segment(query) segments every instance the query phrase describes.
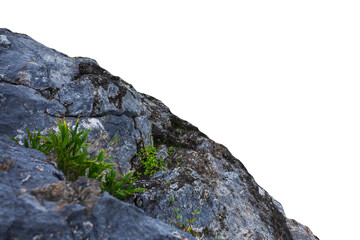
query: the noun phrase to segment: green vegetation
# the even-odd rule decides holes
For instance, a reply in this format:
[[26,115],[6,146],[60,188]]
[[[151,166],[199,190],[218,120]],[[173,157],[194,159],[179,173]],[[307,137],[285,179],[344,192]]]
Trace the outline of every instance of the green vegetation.
[[171,155],[175,152],[173,152],[173,147],[169,147],[167,152],[170,156]]
[[[133,177],[131,178],[131,182],[135,182],[141,178],[150,177],[156,173],[163,170],[166,171],[165,163],[171,164],[172,162],[170,158],[162,159],[161,157],[157,157],[157,154],[158,148],[154,147],[151,142],[150,144],[140,149],[140,151],[135,155],[141,158],[140,162],[141,164],[135,172]],[[173,147],[169,147],[167,151],[168,155],[172,155],[174,153],[174,149]]]
[[56,161],[59,169],[64,173],[68,180],[74,181],[81,176],[85,176],[99,180],[103,180],[102,179],[106,170],[110,169],[113,164],[107,163],[104,162],[104,150],[101,150],[99,154],[93,158],[89,158],[87,147],[91,143],[86,143],[89,129],[85,129],[81,131],[78,131],[79,127],[79,121],[77,121],[74,129],[71,131],[65,120],[58,121],[59,134],[52,130],[48,132],[49,137],[39,136],[40,139],[44,140],[43,145],[45,149],[44,153],[48,155],[52,155]]
[[24,141],[24,145],[26,148],[30,148],[40,150],[42,150],[40,143],[40,139],[39,137],[41,136],[40,131],[35,132],[35,129],[32,135],[28,129],[26,129],[28,136],[29,140],[25,138]]
[[[185,231],[196,237],[196,232],[193,231],[194,223],[197,219],[197,217],[195,217],[201,213],[201,212],[194,209],[194,211],[192,214],[192,218],[190,219],[186,219],[185,222],[183,222],[181,221],[182,215],[181,217],[180,209],[176,208],[175,207],[174,212],[176,215],[176,217],[171,217],[170,224],[172,226],[174,226],[183,231]],[[174,204],[175,202],[175,197],[176,196],[172,195],[169,200],[171,204]]]
[[216,236],[216,239],[214,240],[225,240],[223,239],[218,239],[220,238]]
[[[109,159],[109,155],[118,143],[118,137],[115,137],[111,143],[103,135],[103,139],[107,144],[113,144],[111,150],[106,152],[102,149],[96,156],[90,157],[88,151],[88,147],[92,144],[87,142],[88,134],[90,129],[79,130],[79,120],[77,120],[75,126],[71,129],[65,119],[57,121],[59,131],[49,130],[47,136],[42,136],[39,130],[32,133],[26,128],[28,138],[24,138],[24,146],[28,148],[36,149],[53,158],[56,162],[58,167],[65,175],[68,181],[75,181],[81,176],[96,179],[101,182],[102,189],[117,198],[122,199],[131,194],[147,190],[144,188],[134,188],[134,182],[142,176],[148,176],[150,177],[159,171],[166,170],[165,165],[165,160],[156,156],[158,149],[151,144],[141,149],[136,155],[140,157],[141,161],[141,171],[131,172],[123,176],[118,175],[113,167],[115,164],[105,162]],[[194,209],[191,219],[183,221],[179,208],[174,209],[175,217],[171,217],[170,224],[195,236],[196,232],[193,231],[194,223],[201,212]],[[174,147],[169,147],[167,151],[168,155],[174,154]],[[170,201],[173,205],[175,202],[175,196],[171,195]],[[181,164],[178,161],[176,168]],[[170,185],[169,180],[165,184]],[[8,137],[17,142],[18,140]],[[170,165],[172,163],[168,158]]]
[[[48,136],[41,136],[39,131],[32,133],[27,129],[28,138],[24,140],[24,147],[36,149],[41,151],[45,154],[54,158],[58,166],[59,170],[61,170],[69,181],[76,181],[80,176],[84,176],[102,181],[102,189],[109,192],[112,195],[120,199],[133,193],[146,190],[143,188],[133,188],[134,182],[129,182],[133,172],[129,173],[120,180],[113,168],[114,163],[106,163],[105,161],[108,156],[103,149],[96,156],[92,158],[89,156],[87,146],[92,145],[86,142],[90,128],[79,131],[79,120],[77,120],[75,127],[71,130],[65,119],[57,121],[59,130],[58,134],[54,130],[48,131]],[[15,138],[9,138],[16,141],[18,141]]]
[[[176,215],[176,217],[175,218],[171,218],[171,223],[170,221],[171,226],[174,226],[183,231],[185,231],[193,235],[194,235],[193,229],[194,225],[194,223],[197,219],[196,216],[202,212],[195,210],[194,208],[194,212],[192,214],[192,218],[190,219],[186,219],[185,222],[182,222],[181,220],[181,216],[180,209],[176,208],[174,211]],[[172,201],[174,201],[173,199]]]
[[150,177],[154,174],[161,170],[167,170],[165,167],[165,161],[162,159],[158,159],[157,155],[156,157],[157,150],[153,145],[149,144],[149,145],[141,149],[136,155],[140,157],[141,157],[141,162],[144,168],[144,175],[149,175]]
[[145,188],[138,188],[134,189],[133,186],[134,182],[130,182],[133,172],[131,172],[126,175],[119,182],[116,177],[116,173],[114,169],[110,169],[110,173],[105,176],[105,182],[102,183],[102,188],[110,194],[117,198],[121,199],[125,197],[134,193],[146,190]]
[[187,127],[180,125],[178,125],[178,127],[176,129],[177,132],[180,132],[181,130],[188,131]]

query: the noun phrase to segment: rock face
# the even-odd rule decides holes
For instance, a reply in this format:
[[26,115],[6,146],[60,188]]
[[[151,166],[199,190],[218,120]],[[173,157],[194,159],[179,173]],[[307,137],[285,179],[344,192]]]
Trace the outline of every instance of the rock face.
[[0,239],[131,239],[167,239],[171,240],[194,239],[189,235],[145,214],[143,210],[124,202],[120,201],[106,193],[102,194],[99,184],[96,180],[81,178],[75,182],[66,184],[62,172],[56,169],[45,155],[35,150],[25,148],[4,137],[0,137]]
[[146,187],[148,191],[140,192],[122,202],[101,191],[98,182],[81,177],[76,183],[66,183],[64,175],[53,166],[51,160],[38,151],[24,148],[5,138],[0,137],[0,237],[6,239],[196,239],[190,235],[169,225],[176,217],[175,209],[179,209],[180,221],[190,220],[195,209],[201,212],[194,223],[193,235],[201,239],[302,239],[313,240],[318,239],[309,229],[293,220],[287,219],[281,205],[259,186],[240,161],[233,156],[225,147],[211,140],[196,127],[174,115],[162,102],[150,96],[138,92],[129,84],[100,67],[95,60],[84,58],[72,58],[48,48],[25,35],[14,33],[6,29],[0,29],[0,136],[5,135],[23,140],[26,128],[40,130],[45,134],[48,129],[54,128],[57,117],[64,117],[68,120],[80,118],[81,127],[93,129],[89,132],[90,140],[94,141],[92,152],[109,147],[109,143],[116,140],[117,144],[112,153],[112,161],[117,164],[117,170],[121,175],[140,168],[140,157],[135,155],[142,147],[152,144],[158,148],[157,155],[165,160],[167,170],[161,171],[150,177],[140,177],[136,183],[136,187]]

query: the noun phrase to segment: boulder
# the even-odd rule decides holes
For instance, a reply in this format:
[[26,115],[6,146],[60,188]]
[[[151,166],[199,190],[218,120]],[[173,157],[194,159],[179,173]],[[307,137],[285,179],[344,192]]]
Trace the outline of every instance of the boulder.
[[[90,128],[89,137],[92,142],[91,154],[95,154],[102,149],[112,149],[111,161],[117,164],[116,169],[120,174],[141,170],[141,158],[136,154],[151,143],[157,148],[157,157],[165,162],[165,168],[150,177],[141,175],[135,185],[149,189],[126,198],[124,202],[100,191],[96,182],[81,178],[76,182],[70,184],[49,158],[35,150],[26,149],[4,138],[0,138],[0,181],[2,189],[0,207],[0,237],[23,239],[49,239],[192,239],[196,236],[201,239],[304,239],[313,240],[318,239],[307,227],[287,218],[280,203],[256,183],[243,164],[230,153],[226,147],[211,140],[195,126],[176,116],[159,100],[136,91],[131,85],[100,67],[95,60],[77,57],[73,58],[46,47],[25,35],[12,32],[6,29],[0,29],[0,120],[0,135],[14,137],[22,144],[27,128],[31,131],[40,130],[44,135],[50,129],[55,129],[57,117],[65,117],[69,121],[79,119],[81,128]],[[179,216],[179,221],[191,220],[196,214],[196,219],[193,223],[192,235],[171,226]]]
[[58,170],[47,156],[36,150],[25,148],[4,137],[0,137],[0,239],[125,239],[129,240],[156,239],[181,240],[186,239],[195,239],[190,235],[170,226],[161,221],[146,215],[144,211],[133,205],[119,200],[106,193],[101,193],[100,183],[93,179],[81,178],[72,183],[66,183],[64,174]]

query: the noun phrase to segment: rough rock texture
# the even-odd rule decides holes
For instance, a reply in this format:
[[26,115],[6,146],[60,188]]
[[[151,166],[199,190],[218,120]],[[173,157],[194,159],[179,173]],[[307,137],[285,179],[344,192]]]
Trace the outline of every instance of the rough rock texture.
[[34,239],[46,239],[50,237],[68,239],[192,239],[190,235],[177,231],[168,225],[176,215],[173,209],[180,208],[181,222],[191,218],[194,209],[201,211],[194,223],[194,235],[201,239],[318,239],[309,229],[293,220],[287,219],[281,205],[259,186],[240,161],[233,156],[225,147],[211,140],[196,127],[172,114],[162,102],[150,96],[139,93],[129,84],[101,68],[94,60],[86,58],[72,58],[47,47],[22,34],[13,33],[6,29],[0,29],[0,136],[7,135],[22,140],[27,126],[30,130],[39,129],[44,133],[55,126],[56,117],[65,116],[68,120],[80,118],[82,127],[91,128],[90,137],[94,142],[92,152],[107,148],[117,139],[117,144],[112,154],[112,161],[118,164],[116,170],[123,174],[141,169],[140,158],[135,154],[150,143],[159,148],[157,154],[165,160],[167,170],[156,173],[151,178],[143,177],[136,183],[138,187],[146,187],[148,191],[138,193],[127,199],[129,204],[117,200],[105,193],[100,193],[97,184],[83,178],[74,183],[66,183],[63,175],[38,151],[21,148],[0,137],[0,180],[2,189],[0,205],[0,235],[20,239],[25,236],[30,236]]
[[194,239],[189,235],[180,231],[158,220],[145,215],[142,210],[134,206],[116,199],[106,193],[102,194],[97,180],[82,178],[72,183],[65,183],[63,174],[55,168],[46,156],[36,150],[28,149],[18,145],[6,138],[0,136],[0,165],[9,167],[2,167],[0,171],[0,239],[124,239],[130,240],[155,239],[167,239],[171,240]]

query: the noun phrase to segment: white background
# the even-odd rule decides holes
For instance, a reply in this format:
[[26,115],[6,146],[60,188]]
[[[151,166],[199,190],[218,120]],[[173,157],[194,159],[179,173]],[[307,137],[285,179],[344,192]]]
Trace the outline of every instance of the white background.
[[15,32],[25,33],[47,46],[72,56],[86,56],[96,59],[101,66],[130,83],[138,90],[162,100],[175,114],[197,126],[212,139],[227,146],[234,156],[240,159],[261,186],[282,203],[289,218],[293,218],[306,225],[322,240],[360,239],[358,232],[360,208],[359,178],[360,142],[359,84],[360,56],[360,6],[358,1],[321,1],[313,0],[291,1],[225,1],[168,0],[160,1],[56,1],[13,1],[1,1],[0,27],[5,27]]

